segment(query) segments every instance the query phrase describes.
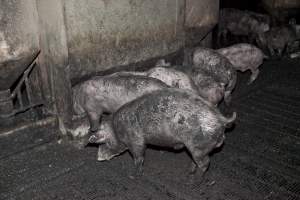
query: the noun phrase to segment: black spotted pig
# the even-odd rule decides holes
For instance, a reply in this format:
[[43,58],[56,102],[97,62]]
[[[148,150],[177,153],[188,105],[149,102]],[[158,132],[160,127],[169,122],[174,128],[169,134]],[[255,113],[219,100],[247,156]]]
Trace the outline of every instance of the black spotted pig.
[[221,146],[225,138],[224,131],[226,126],[234,121],[236,117],[235,113],[229,119],[223,116],[218,109],[206,103],[203,98],[189,91],[175,88],[168,88],[150,93],[136,99],[124,105],[112,115],[111,120],[106,121],[101,125],[101,129],[92,135],[89,140],[92,143],[103,143],[100,147],[98,153],[98,161],[109,160],[127,150],[132,154],[137,172],[141,172],[146,145],[152,145],[180,149],[184,147],[191,153],[194,163],[192,161],[192,172],[196,172],[196,167],[200,167],[202,174],[207,170],[209,163],[209,153],[215,148]]
[[118,108],[126,103],[131,101],[136,98],[150,92],[168,87],[166,84],[159,80],[149,77],[144,76],[124,75],[126,74],[120,75],[112,74],[114,75],[102,76],[97,76],[78,85],[73,88],[73,105],[75,114],[80,115],[86,113],[89,119],[91,131],[96,131],[99,126],[99,119],[103,113],[111,113],[115,112]]
[[253,45],[245,43],[240,43],[224,48],[218,49],[217,52],[221,54],[227,58],[231,63],[236,70],[243,72],[250,70],[252,74],[248,83],[249,84],[253,82],[257,77],[259,73],[259,67],[263,62],[264,58],[268,58],[267,57],[263,52],[263,51]]
[[189,55],[185,56],[187,61],[184,62],[188,63],[191,62],[192,67],[196,69],[200,69],[204,71],[216,80],[220,85],[224,85],[225,87],[224,98],[225,102],[228,106],[231,100],[231,94],[233,90],[235,87],[237,77],[237,73],[236,71],[228,59],[224,56],[219,53],[215,50],[207,48],[201,47],[197,47],[192,50],[186,51]]
[[227,33],[231,33],[232,35],[239,36],[245,36],[249,37],[250,41],[250,43],[253,43],[257,37],[270,29],[270,18],[268,15],[256,13],[251,11],[245,11],[237,9],[231,8],[224,8],[220,10],[220,11],[218,27],[218,40],[220,45],[222,37],[226,42],[227,38]]

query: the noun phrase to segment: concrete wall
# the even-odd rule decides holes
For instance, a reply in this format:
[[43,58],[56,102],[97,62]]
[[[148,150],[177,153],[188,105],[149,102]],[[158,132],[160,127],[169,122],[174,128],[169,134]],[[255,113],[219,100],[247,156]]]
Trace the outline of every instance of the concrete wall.
[[1,0],[0,3],[0,90],[6,89],[10,87],[23,71],[26,66],[27,62],[30,62],[31,57],[34,53],[39,48],[38,39],[37,13],[35,5],[35,0]]
[[186,43],[186,37],[187,29],[197,28],[196,38],[201,39],[216,25],[218,14],[219,0],[87,0],[0,0],[0,70],[3,63],[7,61],[9,56],[23,54],[30,56],[34,50],[41,49],[40,60],[40,76],[43,81],[43,90],[51,108],[61,119],[62,124],[67,124],[70,118],[72,108],[71,91],[71,80],[90,75],[118,66],[123,66],[133,63],[143,61],[160,56],[168,55],[181,49]]
[[125,65],[161,55],[165,55],[175,51],[184,45],[184,31],[183,27],[184,19],[184,0],[116,0],[112,1],[102,0],[90,0],[86,1],[66,0],[64,2],[69,53],[70,75],[72,78],[99,71],[105,70],[114,66],[121,65]]

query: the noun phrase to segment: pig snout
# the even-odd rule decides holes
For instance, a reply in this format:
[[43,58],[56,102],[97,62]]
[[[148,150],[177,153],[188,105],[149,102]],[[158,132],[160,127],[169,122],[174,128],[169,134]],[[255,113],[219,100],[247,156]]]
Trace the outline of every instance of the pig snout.
[[98,137],[94,135],[92,135],[91,137],[90,135],[89,142],[92,143],[97,143],[98,139]]
[[91,135],[88,140],[90,144],[91,143],[99,143],[97,144],[105,143],[107,138],[104,134],[101,134],[97,133],[92,135]]

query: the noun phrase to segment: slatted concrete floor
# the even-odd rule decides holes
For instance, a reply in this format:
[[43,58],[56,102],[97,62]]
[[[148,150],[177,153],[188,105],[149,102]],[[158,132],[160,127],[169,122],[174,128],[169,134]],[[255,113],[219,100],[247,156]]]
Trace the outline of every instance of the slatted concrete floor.
[[[97,162],[95,158],[97,149],[92,146],[82,150],[76,150],[70,145],[58,145],[55,140],[44,139],[44,142],[32,145],[27,148],[17,141],[12,147],[10,152],[7,142],[15,140],[6,140],[5,151],[0,151],[0,199],[105,199],[180,199],[189,200],[193,199],[228,200],[245,200],[250,199],[285,200],[300,199],[300,91],[298,87],[300,83],[299,60],[297,61],[275,61],[267,63],[256,83],[251,86],[246,86],[250,92],[243,91],[243,95],[235,98],[232,109],[238,111],[238,119],[233,131],[228,132],[225,145],[211,156],[211,164],[208,172],[202,181],[197,180],[191,185],[185,184],[186,176],[191,160],[187,153],[183,152],[178,153],[154,150],[147,150],[144,169],[146,174],[141,178],[134,181],[128,177],[133,165],[130,155],[126,153],[108,162]],[[292,67],[284,70],[275,68],[282,65]],[[45,138],[45,132],[41,132],[42,138]],[[240,92],[241,88],[237,88],[236,94]],[[22,150],[18,151],[18,145]]]

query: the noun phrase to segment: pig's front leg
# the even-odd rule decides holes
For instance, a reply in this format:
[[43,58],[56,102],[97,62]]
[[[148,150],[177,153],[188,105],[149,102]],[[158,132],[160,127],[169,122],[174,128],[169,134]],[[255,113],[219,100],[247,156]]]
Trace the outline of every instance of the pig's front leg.
[[252,73],[249,80],[247,84],[249,85],[250,84],[255,80],[256,80],[256,79],[258,76],[260,71],[258,70],[260,69],[253,69],[255,70],[251,70],[251,74]]
[[103,112],[98,110],[97,112],[91,111],[87,111],[87,114],[90,125],[90,132],[94,132],[97,131],[100,125],[100,122],[99,121],[102,114],[102,113]]
[[229,106],[231,102],[232,97],[231,96],[231,91],[225,91],[224,96],[224,100],[226,105]]
[[273,48],[269,45],[268,46],[267,45],[269,52],[272,58],[275,54],[275,52]]

